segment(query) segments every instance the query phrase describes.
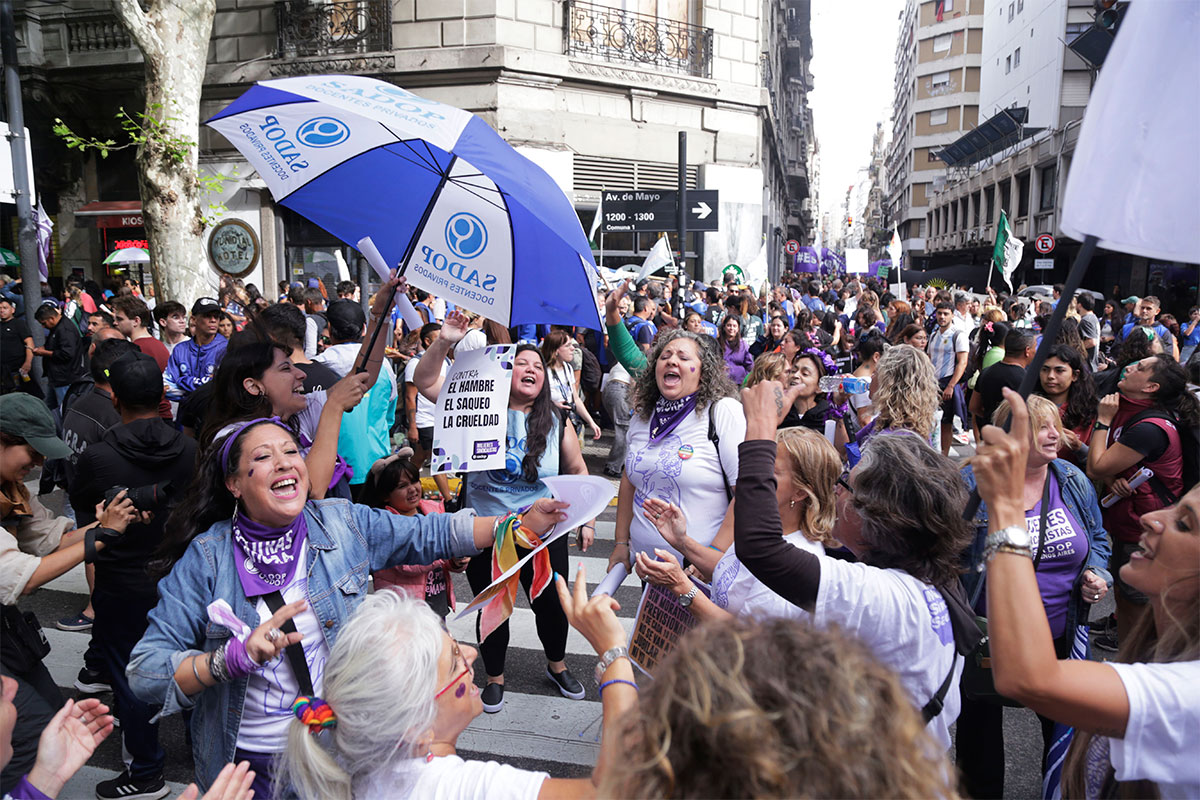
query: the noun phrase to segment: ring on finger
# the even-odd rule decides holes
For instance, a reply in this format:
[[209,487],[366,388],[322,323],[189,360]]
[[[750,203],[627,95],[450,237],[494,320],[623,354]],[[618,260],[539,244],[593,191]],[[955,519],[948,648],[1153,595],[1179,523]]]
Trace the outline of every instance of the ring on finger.
[[267,641],[273,644],[283,638],[283,632],[278,628],[273,627],[267,631],[266,635]]

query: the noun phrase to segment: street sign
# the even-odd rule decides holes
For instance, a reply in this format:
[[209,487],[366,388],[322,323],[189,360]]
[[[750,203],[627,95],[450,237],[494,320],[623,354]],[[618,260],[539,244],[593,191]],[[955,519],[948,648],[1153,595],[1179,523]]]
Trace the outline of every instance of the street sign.
[[1054,265],[1054,258],[1046,258],[1044,259],[1034,259],[1033,269],[1038,270],[1044,270],[1053,269]]
[[[640,191],[604,191],[603,196],[603,210],[602,229],[605,233],[674,231],[677,227],[678,192],[666,190]],[[700,231],[715,231],[719,229],[718,190],[692,190],[687,192],[687,230]]]
[[789,255],[795,255],[799,252],[800,246],[799,242],[793,239],[789,239],[785,244],[785,252]]
[[1041,234],[1036,237],[1035,242],[1035,248],[1038,253],[1045,254],[1052,252],[1055,246],[1055,240],[1053,236],[1049,234]]

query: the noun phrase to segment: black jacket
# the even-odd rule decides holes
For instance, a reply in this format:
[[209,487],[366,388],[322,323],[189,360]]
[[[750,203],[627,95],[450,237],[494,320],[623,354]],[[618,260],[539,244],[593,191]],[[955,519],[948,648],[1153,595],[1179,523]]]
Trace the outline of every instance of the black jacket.
[[110,428],[100,439],[77,456],[75,481],[69,496],[81,527],[95,519],[95,505],[103,499],[105,491],[116,486],[135,488],[171,481],[165,497],[152,508],[155,517],[147,524],[133,523],[117,543],[99,552],[96,561],[96,584],[109,590],[118,589],[141,593],[152,593],[157,582],[147,574],[146,566],[160,544],[170,507],[187,489],[195,467],[197,446],[194,440],[182,434],[160,418],[137,420]]
[[52,356],[43,359],[43,366],[49,383],[53,386],[65,386],[86,375],[86,352],[80,332],[73,322],[63,316],[55,327],[48,332],[44,347],[52,352]]

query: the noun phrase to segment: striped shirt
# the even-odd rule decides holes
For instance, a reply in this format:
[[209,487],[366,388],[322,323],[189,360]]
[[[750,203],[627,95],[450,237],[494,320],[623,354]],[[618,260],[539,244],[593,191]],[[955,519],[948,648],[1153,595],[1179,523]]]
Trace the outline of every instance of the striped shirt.
[[943,331],[937,327],[930,335],[927,347],[927,352],[932,362],[936,376],[939,380],[952,376],[955,370],[956,354],[967,352],[969,347],[968,336],[958,327],[952,325]]

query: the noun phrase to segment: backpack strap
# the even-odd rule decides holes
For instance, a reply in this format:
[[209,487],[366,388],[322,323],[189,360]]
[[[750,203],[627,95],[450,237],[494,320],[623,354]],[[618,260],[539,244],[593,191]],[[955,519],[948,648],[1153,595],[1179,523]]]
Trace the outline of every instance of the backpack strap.
[[[293,643],[284,648],[284,652],[296,677],[301,695],[310,697],[315,696],[311,677],[301,643]],[[263,595],[263,598],[273,615],[284,606],[285,602],[279,590]],[[289,634],[297,632],[294,620],[290,618],[280,625],[282,631]]]
[[959,655],[956,647],[953,651],[951,666],[944,680],[935,694],[921,709],[923,720],[927,725],[943,711],[945,698],[952,683]]
[[[1183,444],[1183,439],[1178,418],[1167,409],[1151,408],[1140,412],[1122,425],[1122,430],[1127,429],[1140,422],[1148,421],[1154,424],[1155,419],[1170,423],[1180,438],[1181,449]],[[1171,491],[1157,475],[1152,475],[1147,482],[1164,507],[1172,505],[1180,498]],[[1162,425],[1155,425],[1161,429]]]
[[720,440],[719,435],[716,429],[713,413],[713,409],[717,402],[709,404],[708,411],[708,439],[714,446],[718,463],[722,476],[723,485],[727,498],[727,503],[733,500],[733,494],[721,459],[720,446]]

